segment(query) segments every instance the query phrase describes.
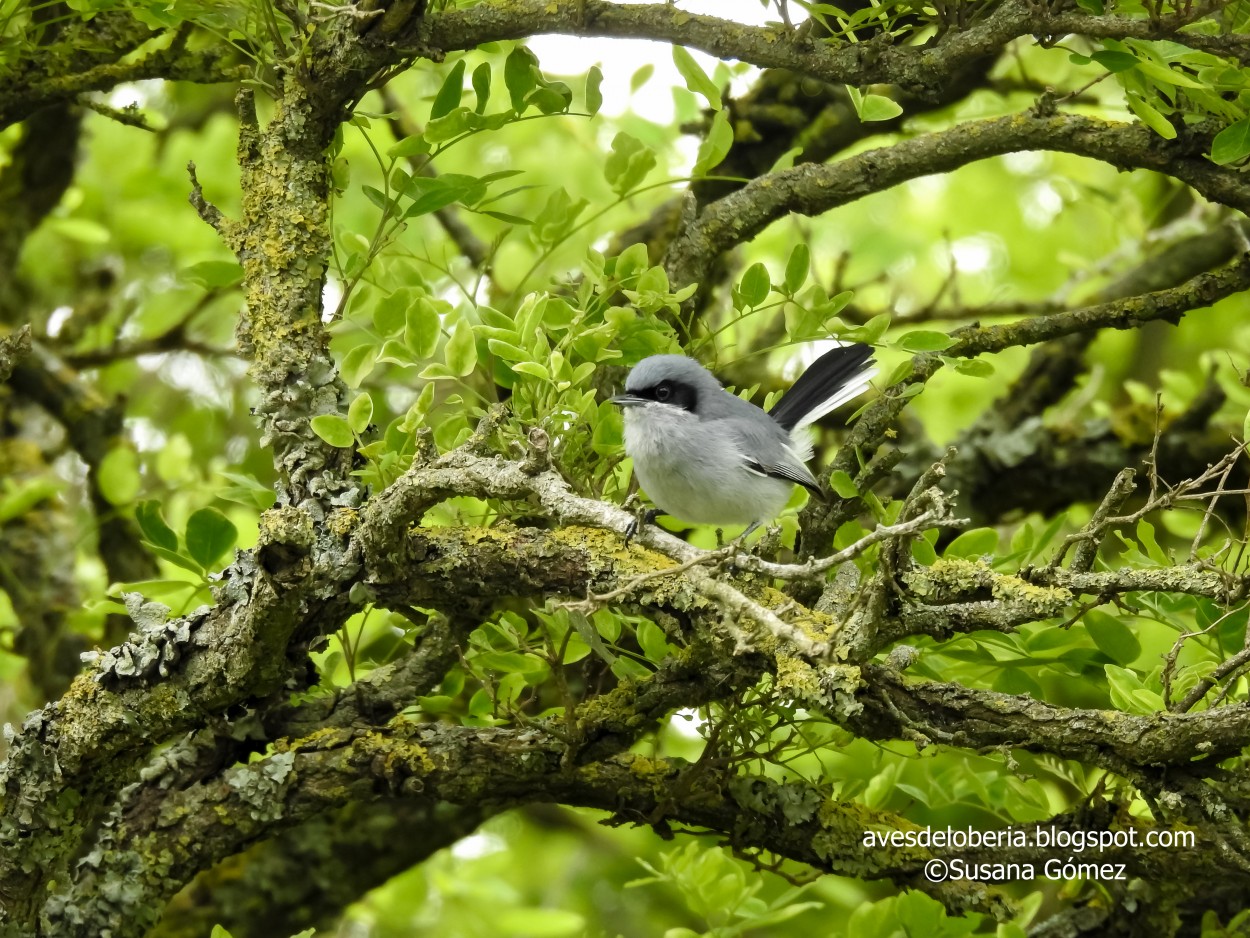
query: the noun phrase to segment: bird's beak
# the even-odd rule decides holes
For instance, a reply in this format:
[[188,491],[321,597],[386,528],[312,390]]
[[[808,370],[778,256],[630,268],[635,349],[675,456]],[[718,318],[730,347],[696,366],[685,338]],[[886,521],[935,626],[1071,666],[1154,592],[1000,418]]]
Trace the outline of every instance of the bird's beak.
[[625,407],[642,406],[650,402],[646,399],[628,393],[616,396],[610,399],[610,402],[620,407]]

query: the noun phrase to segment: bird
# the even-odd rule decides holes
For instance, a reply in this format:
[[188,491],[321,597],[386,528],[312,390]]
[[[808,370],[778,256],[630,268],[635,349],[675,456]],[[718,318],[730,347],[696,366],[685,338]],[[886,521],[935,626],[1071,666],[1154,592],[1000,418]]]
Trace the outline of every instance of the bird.
[[807,426],[863,392],[875,374],[871,346],[847,343],[825,353],[805,371],[769,412],[725,390],[715,376],[695,359],[676,354],[653,355],[638,362],[627,375],[624,392],[610,400],[623,409],[625,452],[632,458],[634,474],[658,510],[646,513],[648,523],[660,512],[689,523],[748,526],[741,538],[782,512],[796,483],[823,499],[819,484],[806,465],[813,452]]

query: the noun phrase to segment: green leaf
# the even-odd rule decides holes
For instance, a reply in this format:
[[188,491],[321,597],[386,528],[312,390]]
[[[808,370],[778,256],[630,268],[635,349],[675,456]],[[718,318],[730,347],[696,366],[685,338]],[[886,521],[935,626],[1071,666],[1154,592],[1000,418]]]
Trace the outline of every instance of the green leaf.
[[403,138],[387,149],[387,156],[392,159],[407,158],[428,153],[431,147],[424,135],[418,134]]
[[1146,688],[1137,674],[1129,669],[1106,663],[1103,668],[1109,684],[1110,698],[1113,705],[1122,710],[1132,713],[1150,714],[1162,710],[1162,700],[1159,694]]
[[461,59],[455,63],[436,96],[431,109],[430,118],[432,120],[445,116],[460,105],[463,92],[463,85],[466,66],[465,60]]
[[138,454],[127,445],[118,445],[111,449],[100,462],[96,475],[96,481],[101,493],[109,503],[119,506],[129,504],[139,493],[141,486]]
[[805,243],[799,243],[792,251],[786,265],[784,280],[786,292],[791,295],[797,293],[802,287],[809,276],[811,263],[809,246]]
[[631,94],[635,94],[653,76],[655,69],[654,64],[649,63],[640,67],[631,75],[630,82],[630,90]]
[[510,367],[516,372],[540,379],[545,381],[550,379],[550,374],[545,366],[537,362],[527,361],[512,363]]
[[404,217],[408,218],[431,213],[466,198],[471,195],[480,184],[476,178],[448,174],[438,178],[422,177],[413,177],[413,185],[405,194],[419,193],[404,213]]
[[189,558],[175,551],[154,545],[149,545],[149,550],[156,556],[166,560],[174,565],[200,576],[204,573],[203,568]]
[[718,111],[714,115],[707,134],[700,146],[692,174],[696,176],[705,175],[721,163],[733,145],[734,135],[725,111]]
[[565,112],[572,104],[572,93],[568,86],[561,82],[550,82],[542,85],[534,90],[527,99],[527,103],[535,105],[543,114],[553,114]]
[[935,352],[944,350],[954,344],[955,340],[948,334],[936,331],[918,330],[906,333],[899,338],[897,345],[904,350],[912,352]]
[[439,143],[453,139],[471,130],[469,116],[472,112],[468,108],[458,107],[442,117],[431,120],[427,123],[424,133],[424,138],[430,143]]
[[1139,63],[1139,59],[1130,53],[1121,51],[1109,50],[1102,50],[1091,54],[1090,59],[1099,64],[1112,73],[1121,72],[1136,67]]
[[956,372],[965,375],[984,378],[991,377],[994,373],[994,367],[992,363],[988,361],[980,359],[969,359],[957,362],[954,367]]
[[452,374],[459,377],[467,376],[476,368],[478,360],[477,349],[472,327],[466,318],[461,318],[457,323],[445,350],[445,359],[447,367]]
[[417,359],[426,359],[433,355],[437,345],[441,329],[440,317],[432,302],[427,298],[422,296],[409,306],[406,312],[404,343]]
[[925,538],[919,538],[911,542],[910,550],[913,557],[917,562],[925,566],[929,566],[933,564],[937,561],[937,554],[930,541]]
[[1127,666],[1141,655],[1141,645],[1135,634],[1116,617],[1100,610],[1095,609],[1087,611],[1082,619],[1087,631],[1097,647],[1116,663]]
[[887,387],[901,382],[910,377],[914,372],[914,364],[912,359],[906,358],[901,361],[890,374],[888,378],[882,383]]
[[1211,158],[1216,164],[1225,165],[1238,162],[1250,155],[1250,118],[1237,121],[1220,131],[1212,141]]
[[221,556],[235,544],[238,535],[237,528],[223,513],[210,507],[201,509],[192,514],[188,520],[184,536],[188,554],[206,569],[210,569]]
[[342,272],[344,278],[351,279],[358,277],[364,271],[367,266],[368,261],[363,252],[355,251],[349,254],[343,265]]
[[354,437],[347,419],[339,414],[323,414],[312,418],[310,422],[311,428],[316,435],[326,442],[335,447],[348,448],[354,444]]
[[432,714],[442,714],[450,711],[454,705],[456,700],[454,697],[443,695],[435,695],[431,696],[418,696],[416,699],[417,703],[424,712]]
[[607,182],[618,195],[622,195],[636,187],[655,166],[657,161],[654,151],[636,138],[621,131],[613,139],[610,152],[604,164],[604,175]]
[[471,81],[476,99],[475,113],[482,114],[488,105],[491,87],[492,72],[490,64],[485,62],[478,65],[472,74]]
[[1136,66],[1144,76],[1156,85],[1166,88],[1177,87],[1199,90],[1203,89],[1203,84],[1185,71],[1173,68],[1162,57],[1158,60],[1152,55],[1152,45],[1138,43],[1129,39],[1125,44],[1138,48],[1142,53],[1136,57]]
[[203,589],[201,568],[187,560],[188,568],[197,574],[197,582],[184,579],[158,579],[129,582],[114,587],[123,594],[127,592],[139,592],[146,600],[172,604],[186,602],[187,594]]
[[597,114],[602,107],[603,99],[601,88],[603,77],[602,71],[597,65],[591,67],[587,73],[585,89],[585,95],[586,109],[592,116]]
[[860,494],[851,476],[845,470],[835,470],[830,477],[830,485],[834,492],[840,497],[845,499],[856,498]]
[[394,200],[390,199],[380,190],[373,186],[367,185],[362,185],[362,192],[375,206],[384,211],[391,211],[395,206]]
[[220,498],[246,505],[250,508],[266,510],[276,502],[276,495],[272,489],[250,475],[219,470],[218,474],[232,484],[218,492]]
[[417,364],[417,361],[404,343],[396,340],[389,340],[382,344],[377,360],[380,362],[404,366]]
[[984,527],[963,532],[948,544],[944,552],[944,557],[977,558],[987,555],[993,555],[997,548],[998,542],[998,532],[992,528]]
[[525,108],[527,98],[536,85],[537,59],[531,51],[523,46],[516,46],[508,56],[505,62],[504,77],[513,110],[519,115]]
[[1170,566],[1170,559],[1157,542],[1153,525],[1143,518],[1139,520],[1136,529],[1136,537],[1139,543],[1145,548],[1145,552],[1150,559],[1161,566]]
[[754,263],[744,274],[738,289],[739,294],[742,298],[744,305],[753,308],[758,306],[766,300],[771,290],[771,281],[766,268],[762,263]]
[[494,338],[490,338],[487,343],[489,352],[508,362],[528,361],[531,357],[529,352],[503,340]]
[[649,620],[643,620],[637,624],[636,637],[640,648],[646,658],[654,663],[660,663],[668,654],[668,647],[667,636],[661,628]]
[[647,680],[651,675],[651,670],[632,658],[621,654],[610,664],[610,669],[615,676],[622,680]]
[[584,199],[573,200],[562,187],[552,192],[542,210],[533,221],[533,238],[540,244],[554,244],[563,238],[589,203]]
[[352,431],[358,435],[363,434],[372,420],[374,407],[371,397],[367,392],[361,392],[352,402],[348,410],[347,420]]
[[889,327],[891,316],[887,313],[879,313],[862,326],[849,330],[841,335],[839,339],[850,342],[860,342],[866,344],[876,344]]
[[721,97],[719,89],[689,52],[683,46],[673,45],[673,61],[684,80],[688,89],[705,97],[711,107],[715,110],[720,111],[722,107]]
[[235,261],[207,261],[188,266],[179,272],[179,277],[185,282],[201,286],[206,289],[220,289],[236,285],[242,281],[244,274],[242,267]]
[[153,545],[172,551],[178,551],[178,539],[176,534],[164,520],[160,510],[160,502],[156,500],[146,500],[137,504],[135,514],[136,520],[145,539]]
[[1140,95],[1133,92],[1127,92],[1126,99],[1129,107],[1138,117],[1141,121],[1165,139],[1175,139],[1177,132],[1175,127],[1168,121],[1166,117]]
[[340,369],[343,380],[351,388],[357,388],[372,371],[376,364],[379,350],[377,345],[366,343],[352,349],[345,355]]
[[874,94],[868,94],[863,96],[859,109],[859,115],[862,122],[876,122],[890,120],[903,113],[903,108],[895,101],[887,97]]
[[482,210],[482,214],[495,218],[506,223],[521,226],[527,226],[533,224],[533,220],[521,216],[494,210]]
[[485,719],[489,718],[494,708],[494,700],[486,688],[479,688],[471,697],[468,704],[468,711],[470,716],[480,719]]

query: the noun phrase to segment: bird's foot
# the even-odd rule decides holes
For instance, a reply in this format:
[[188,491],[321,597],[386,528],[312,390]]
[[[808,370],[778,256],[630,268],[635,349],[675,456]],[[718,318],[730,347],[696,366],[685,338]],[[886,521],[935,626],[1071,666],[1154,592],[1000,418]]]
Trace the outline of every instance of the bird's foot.
[[630,542],[639,532],[642,525],[653,524],[656,518],[661,512],[657,509],[648,509],[642,512],[640,516],[636,515],[628,525],[624,536],[625,546],[628,547]]

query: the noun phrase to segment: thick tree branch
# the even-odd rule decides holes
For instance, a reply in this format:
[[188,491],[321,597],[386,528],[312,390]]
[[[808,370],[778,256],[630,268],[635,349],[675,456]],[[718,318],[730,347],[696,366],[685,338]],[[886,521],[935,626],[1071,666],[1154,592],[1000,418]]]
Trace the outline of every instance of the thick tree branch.
[[[584,767],[569,766],[562,743],[538,729],[487,729],[426,724],[328,735],[292,744],[290,749],[189,789],[168,791],[127,815],[112,834],[132,849],[98,853],[88,859],[75,903],[95,922],[112,910],[109,885],[125,881],[144,894],[151,888],[149,877],[134,877],[135,863],[160,852],[165,870],[191,869],[233,852],[241,844],[353,800],[366,802],[396,795],[453,802],[513,805],[551,801],[608,810],[619,823],[683,824],[720,833],[733,845],[768,850],[830,872],[870,879],[886,878],[931,892],[955,910],[1008,911],[1007,901],[990,889],[928,884],[923,875],[924,862],[934,858],[1043,864],[1054,852],[1034,845],[1012,844],[971,850],[865,846],[865,832],[907,831],[911,826],[895,815],[836,802],[811,785],[734,774],[670,760],[624,754]],[[1213,878],[1248,878],[1245,870],[1233,867],[1211,839],[1202,839],[1197,847],[1168,851],[1111,847],[1085,851],[1082,861],[1125,863],[1130,875],[1157,879],[1181,876],[1196,889]],[[1041,825],[1070,829],[1122,829],[1129,823],[1143,840],[1145,825],[1128,820],[1109,805],[1096,805],[1079,817],[1059,815]],[[142,922],[133,922],[117,938],[139,933]],[[89,935],[83,928],[66,935]],[[156,905],[146,895],[143,907]]]
[[171,900],[147,938],[205,938],[217,924],[228,929],[233,938],[272,938],[312,926],[332,934],[334,924],[347,906],[375,888],[472,832],[493,812],[484,805],[457,805],[416,798],[381,798],[375,801],[348,803],[344,808],[315,816],[220,863],[202,875]]
[[899,85],[912,94],[938,92],[954,73],[979,59],[998,53],[1010,40],[1027,35],[1050,37],[1070,33],[1095,37],[1167,38],[1223,55],[1245,56],[1244,36],[1221,37],[1223,42],[1179,30],[1207,13],[1200,9],[1194,16],[1153,22],[1120,16],[1094,16],[1071,12],[1058,16],[1043,5],[1007,0],[967,28],[947,31],[935,42],[917,46],[875,40],[856,43],[820,42],[810,32],[789,30],[780,25],[753,27],[722,18],[673,11],[668,4],[621,4],[591,0],[565,0],[556,4],[537,0],[520,0],[504,6],[482,5],[466,10],[426,15],[418,33],[423,44],[447,51],[475,48],[482,43],[549,33],[582,36],[654,39],[696,48],[722,59],[737,59],[765,68],[782,68],[833,83]]
[[1062,708],[1022,695],[1009,695],[948,683],[904,680],[902,676],[876,664],[862,665],[862,690],[855,698],[864,708],[861,714],[845,721],[852,730],[882,739],[923,737],[932,742],[981,750],[1009,746],[1095,764],[1131,778],[1142,770],[1170,766],[1198,772],[1218,772],[1217,763],[1241,750],[1250,740],[1250,706],[1236,705],[1181,715],[1164,712],[1140,716],[1111,711]]
[[[125,13],[108,11],[72,25],[56,38],[56,59],[51,58],[48,46],[38,46],[12,64],[12,76],[0,89],[0,129],[23,120],[45,107],[70,103],[81,94],[109,89],[129,82],[156,79],[202,83],[235,82],[247,77],[249,67],[228,62],[232,54],[215,47],[199,51],[187,50],[185,43],[192,27],[188,24],[179,32],[155,33]],[[168,36],[168,42],[128,62],[121,58],[146,44],[164,41]],[[76,17],[66,17],[72,24]]]
[[1146,127],[1072,115],[1029,113],[966,123],[856,155],[829,165],[806,165],[761,176],[744,187],[709,206],[670,246],[664,262],[672,284],[684,284],[700,280],[716,257],[736,245],[749,240],[774,221],[792,212],[814,216],[919,176],[951,171],[985,158],[1025,150],[1054,150],[1101,160],[1121,168],[1148,168],[1180,179],[1210,200],[1244,211],[1250,210],[1250,186],[1238,171],[1215,166],[1204,156],[1210,141],[1196,136],[1167,142]]
[[[320,590],[290,579],[281,584],[263,573],[250,557],[239,558],[212,611],[201,611],[170,623],[151,621],[131,642],[99,658],[93,672],[78,677],[61,700],[29,715],[12,741],[0,774],[4,798],[0,822],[0,887],[14,921],[30,921],[30,903],[42,904],[38,892],[76,844],[74,831],[81,831],[95,805],[66,797],[69,792],[106,791],[131,781],[139,760],[150,745],[204,724],[237,702],[274,693],[287,676],[287,649],[316,634],[334,629],[351,611],[343,597],[327,602],[310,599]],[[148,684],[149,676],[163,675],[158,683]]]

